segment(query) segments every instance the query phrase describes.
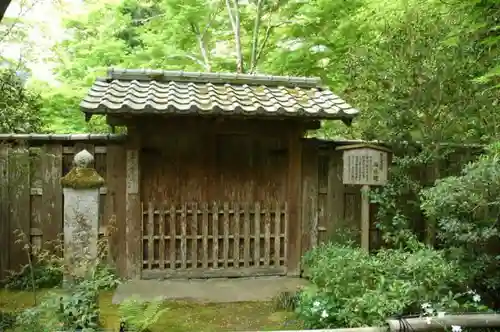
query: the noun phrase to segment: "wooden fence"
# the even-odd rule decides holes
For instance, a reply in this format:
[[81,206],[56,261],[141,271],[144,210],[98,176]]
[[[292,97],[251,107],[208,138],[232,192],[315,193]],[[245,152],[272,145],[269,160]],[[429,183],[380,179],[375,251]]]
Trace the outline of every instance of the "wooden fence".
[[[126,152],[121,143],[125,137],[120,135],[0,135],[0,279],[5,278],[5,270],[16,270],[27,263],[27,254],[23,243],[16,243],[15,230],[19,230],[28,237],[24,240],[40,248],[50,241],[57,240],[63,229],[63,196],[59,180],[71,169],[74,154],[85,148],[95,156],[94,166],[107,183],[101,190],[101,236],[108,235],[111,257],[121,275],[126,275],[127,256],[125,227],[117,227],[114,233],[107,234],[109,220],[115,220],[117,225],[126,225]],[[288,212],[285,203],[269,206],[258,203],[229,202],[217,204],[204,202],[174,206],[146,202],[143,206],[143,234],[142,239],[143,257],[138,257],[137,262],[143,269],[143,277],[168,276],[203,276],[220,275],[222,269],[226,275],[265,274],[271,273],[280,274],[286,272],[286,229],[288,222]],[[340,153],[334,149],[339,144],[349,144],[349,142],[324,142],[316,140],[304,140],[303,145],[301,225],[288,225],[300,228],[302,234],[300,246],[302,253],[318,243],[334,239],[352,227],[359,238],[360,198],[359,186],[342,186],[341,178],[342,166]],[[378,246],[378,231],[372,223],[370,237],[373,248]],[[448,173],[453,171],[451,166],[444,165]],[[454,162],[461,167],[464,162]],[[425,170],[417,170],[425,176]]]
[[273,275],[286,273],[287,244],[285,234],[287,233],[288,215],[286,203],[269,204],[258,202],[251,203],[227,202],[200,203],[161,205],[150,202],[143,209],[143,278],[154,278],[159,275],[164,276],[182,276],[197,277],[220,276]]
[[94,166],[102,177],[107,178],[107,187],[101,188],[101,204],[100,208],[101,222],[100,234],[104,235],[108,220],[117,215],[122,216],[118,211],[118,204],[113,204],[117,197],[116,192],[122,185],[115,179],[125,173],[109,176],[108,166],[114,167],[116,161],[112,159],[119,155],[122,148],[110,141],[120,141],[123,137],[115,135],[39,135],[24,137],[28,135],[0,135],[0,280],[6,276],[6,270],[17,270],[27,263],[26,243],[30,243],[35,247],[42,247],[60,240],[59,237],[63,230],[63,198],[60,178],[71,169],[74,155],[85,148],[94,155]]

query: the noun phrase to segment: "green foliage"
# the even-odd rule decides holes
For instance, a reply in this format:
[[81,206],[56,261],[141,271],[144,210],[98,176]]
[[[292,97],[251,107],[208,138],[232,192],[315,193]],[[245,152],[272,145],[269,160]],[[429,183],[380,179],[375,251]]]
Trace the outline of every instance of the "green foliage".
[[17,314],[16,312],[4,311],[0,310],[0,331],[5,331],[14,327],[15,325]]
[[14,69],[0,69],[0,133],[26,133],[39,132],[42,124],[40,116],[41,103],[42,101],[39,95],[31,90],[26,88],[23,83],[18,77]]
[[105,133],[109,132],[109,127],[106,123],[104,117],[95,116],[86,124],[84,115],[80,111],[79,103],[84,98],[87,88],[78,88],[74,85],[63,85],[57,88],[50,87],[40,82],[37,87],[43,98],[43,102],[41,110],[41,116],[43,120],[43,126],[42,131],[50,133],[62,133],[66,134],[83,132],[88,133]]
[[423,303],[433,303],[443,311],[486,309],[469,303],[470,296],[465,292],[460,294],[460,287],[466,279],[465,273],[454,263],[446,259],[443,253],[414,243],[412,251],[396,250],[382,250],[373,256],[360,249],[345,245],[324,244],[307,253],[304,258],[304,263],[308,268],[310,279],[314,286],[306,289],[302,294],[297,312],[308,328],[329,328],[375,326],[382,324],[386,318],[396,315],[418,314]]
[[296,308],[299,302],[301,295],[301,290],[296,290],[298,291],[285,291],[281,292],[273,299],[274,305],[275,310],[294,311]]
[[16,323],[20,331],[24,331],[29,332],[34,331],[49,332],[61,330],[67,330],[84,329],[87,331],[97,331],[100,326],[98,301],[99,291],[113,288],[117,285],[118,281],[112,272],[107,268],[97,267],[91,269],[85,277],[77,278],[73,279],[71,283],[61,290],[52,292],[48,295],[37,305],[31,308],[25,309],[18,317]]
[[162,298],[149,302],[144,302],[137,298],[129,298],[120,304],[119,312],[121,319],[125,324],[127,329],[139,332],[149,332],[151,328],[168,309],[169,308],[164,307]]
[[366,110],[351,129],[338,122],[325,122],[318,136],[377,139],[392,142],[403,140],[412,141],[487,141],[497,136],[498,112],[488,111],[497,107],[494,79],[473,80],[497,67],[496,30],[494,20],[497,9],[492,0],[477,2],[426,0],[377,0],[251,1],[239,4],[240,32],[238,41],[234,36],[227,9],[223,1],[201,0],[182,0],[146,1],[129,0],[115,3],[99,2],[85,5],[89,12],[69,17],[65,22],[71,37],[58,44],[55,49],[58,58],[57,75],[65,84],[54,90],[55,99],[47,95],[45,107],[48,130],[88,130],[79,114],[77,103],[96,76],[103,76],[107,67],[152,68],[199,71],[236,71],[237,41],[241,43],[244,70],[289,75],[319,76],[328,85],[362,111]]
[[[58,267],[48,263],[44,263],[42,264],[34,264],[33,268],[34,286],[37,289],[52,288],[60,285],[62,281],[62,272]],[[29,265],[26,265],[19,273],[13,273],[6,278],[3,283],[6,289],[15,290],[28,290],[33,287],[31,271]]]
[[436,181],[435,186],[422,191],[422,209],[427,217],[437,220],[439,230],[438,237],[442,246],[446,248],[452,257],[459,259],[470,278],[470,282],[480,286],[485,292],[492,293],[500,289],[500,276],[498,272],[499,254],[497,243],[500,234],[498,222],[500,214],[500,147],[498,143],[490,146],[487,154],[481,157],[476,161],[465,166],[461,175],[447,177]]

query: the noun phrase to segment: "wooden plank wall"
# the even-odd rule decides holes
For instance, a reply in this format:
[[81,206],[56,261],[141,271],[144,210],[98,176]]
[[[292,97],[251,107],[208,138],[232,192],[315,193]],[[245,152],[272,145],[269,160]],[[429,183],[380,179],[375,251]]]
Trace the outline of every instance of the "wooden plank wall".
[[71,169],[74,154],[85,148],[95,156],[94,166],[107,183],[101,190],[100,212],[101,216],[100,235],[105,236],[110,235],[109,239],[112,251],[108,257],[115,263],[118,270],[124,270],[122,259],[119,254],[124,251],[122,228],[118,227],[115,233],[107,234],[113,224],[123,222],[125,214],[123,204],[125,196],[124,180],[125,174],[124,149],[119,144],[97,143],[91,141],[77,142],[52,142],[40,145],[1,144],[0,150],[0,281],[7,275],[7,270],[18,270],[27,263],[28,256],[25,247],[26,243],[31,243],[34,247],[53,250],[59,248],[63,226],[63,194],[59,179]]
[[[164,195],[168,190],[175,203],[207,202],[216,200],[224,202],[260,202],[264,204],[287,201],[286,185],[288,169],[285,145],[278,140],[258,140],[253,143],[251,160],[239,163],[236,173],[222,172],[227,161],[250,155],[236,142],[249,143],[246,138],[233,141],[235,135],[224,136],[218,152],[210,155],[202,149],[194,161],[186,157],[183,167],[165,162],[165,155],[149,155],[147,151],[141,151],[141,158],[127,158],[127,146],[115,141],[94,141],[90,140],[41,142],[28,140],[24,146],[18,144],[0,145],[0,280],[6,276],[5,270],[15,270],[26,263],[27,256],[22,244],[16,243],[17,235],[13,232],[19,229],[34,246],[49,248],[56,244],[63,227],[63,197],[59,179],[70,170],[74,154],[85,148],[95,155],[94,166],[107,182],[101,190],[101,236],[107,236],[109,243],[109,257],[121,276],[127,276],[127,264],[140,267],[144,260],[141,244],[145,238],[134,238],[135,248],[127,248],[126,208],[127,196],[137,195],[131,188],[127,189],[127,159],[146,167],[149,160],[148,173],[137,174],[134,182],[141,181],[136,185],[151,190],[142,194],[142,202],[165,201],[154,195]],[[342,154],[335,151],[336,142],[320,148],[317,141],[304,139],[302,143],[302,165],[295,171],[303,175],[300,185],[301,199],[299,234],[294,237],[294,245],[300,244],[301,254],[318,243],[332,240],[339,242],[349,238],[359,242],[360,196],[359,187],[343,185],[341,180],[342,170]],[[198,174],[187,166],[194,165],[197,158],[208,164],[208,168],[217,166],[223,176],[214,176],[207,180],[206,174]],[[375,248],[380,244],[379,236],[374,225],[376,207],[372,206],[371,246]],[[272,250],[273,246],[266,244],[266,234],[274,230],[266,230],[263,218],[259,226],[263,232],[261,254]],[[279,238],[281,250],[291,250],[285,243],[289,238]],[[134,210],[140,227],[141,216],[148,208],[142,211],[140,207]],[[127,262],[127,250],[134,252],[134,262]],[[176,149],[173,158],[179,162],[182,150]],[[220,253],[223,267],[226,254],[231,255],[223,249]],[[199,194],[192,190],[195,179],[199,186]],[[198,236],[203,236],[203,226],[197,225]],[[266,150],[268,155],[258,155],[257,150]],[[182,177],[176,178],[177,170],[182,170]],[[239,230],[239,237],[244,236],[245,228]],[[168,257],[158,256],[158,260],[167,261]],[[443,168],[450,170],[453,165],[445,164]],[[185,234],[195,231],[188,227]],[[244,251],[239,254],[239,259],[244,258]],[[158,188],[154,186],[156,182],[163,184]],[[203,239],[195,245],[203,246]],[[464,164],[453,160],[453,164]],[[197,253],[198,261],[203,258]],[[183,150],[190,151],[189,145]],[[201,220],[204,215],[196,215]],[[264,264],[268,261],[262,256]]]
[[[335,150],[335,144],[326,149],[319,149],[315,140],[303,140],[302,191],[302,254],[320,243],[331,241],[342,243],[350,239],[360,244],[360,220],[361,186],[342,185],[342,153]],[[375,225],[375,206],[371,206],[372,223],[370,230],[371,247],[377,247],[379,242],[379,235]]]
[[[329,241],[342,242],[350,239],[360,244],[361,194],[361,186],[342,185],[342,153],[334,149],[339,144],[346,144],[342,142],[320,142],[313,140],[303,140],[303,161],[302,221],[303,225],[302,242],[302,253],[304,253],[316,244]],[[454,153],[440,163],[441,176],[446,176],[459,174],[464,165],[478,157],[483,149],[476,147],[456,147]],[[379,248],[382,243],[381,236],[376,226],[376,218],[377,206],[373,204],[370,207],[371,222],[370,229],[370,248]],[[434,164],[427,168],[415,169],[415,177],[422,179],[423,183],[431,185],[435,182]],[[416,215],[413,220],[416,230],[425,228],[426,222],[422,215]],[[425,233],[421,231],[422,239]]]

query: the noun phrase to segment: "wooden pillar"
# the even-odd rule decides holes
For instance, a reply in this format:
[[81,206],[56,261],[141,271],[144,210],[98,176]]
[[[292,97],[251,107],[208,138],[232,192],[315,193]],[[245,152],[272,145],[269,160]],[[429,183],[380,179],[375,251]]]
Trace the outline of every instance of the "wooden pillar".
[[336,151],[331,151],[329,155],[328,178],[327,208],[327,218],[326,223],[328,236],[330,237],[339,229],[345,227],[344,212],[345,187],[342,181],[342,171],[343,165],[342,156],[342,152]]
[[28,253],[26,250],[25,245],[30,243],[31,212],[30,207],[30,158],[28,149],[23,147],[19,147],[10,150],[8,161],[9,187],[10,227],[10,270],[19,271],[24,265],[28,263]]
[[10,228],[9,195],[8,151],[8,146],[4,145],[0,145],[0,241],[3,247],[0,251],[0,280],[3,280],[7,276],[7,272],[10,267],[10,250],[9,246],[12,237]]
[[302,247],[301,254],[303,254],[314,247],[318,244],[318,227],[319,217],[318,194],[318,152],[314,144],[307,141],[303,141],[302,148],[302,200],[301,212],[302,226],[302,238],[301,243]]
[[126,244],[126,230],[126,207],[124,203],[126,200],[126,152],[125,146],[113,144],[107,146],[106,164],[107,166],[106,174],[107,190],[104,214],[104,221],[111,231],[108,240],[110,257],[112,261],[116,266],[117,271],[120,277],[127,277]]
[[42,231],[42,244],[45,249],[51,250],[55,249],[60,235],[63,231],[63,201],[63,195],[60,180],[62,176],[62,157],[63,149],[61,144],[48,144],[44,146],[44,152],[42,156],[42,172],[43,176],[42,189],[42,203],[41,222],[40,227]]
[[361,244],[362,248],[368,252],[370,251],[370,202],[369,197],[370,185],[363,185],[361,189],[361,228],[360,226],[361,232]]
[[140,191],[140,166],[139,162],[140,146],[140,142],[138,134],[135,128],[129,127],[129,140],[126,147],[126,222],[125,233],[127,264],[127,276],[131,279],[139,279],[141,275],[142,259],[142,241],[141,237],[142,215]]
[[302,226],[301,221],[301,208],[302,156],[301,131],[297,126],[289,131],[289,142],[288,146],[289,150],[288,171],[288,190],[287,194],[288,198],[288,232],[287,236],[288,254],[287,261],[288,275],[300,275],[301,243]]

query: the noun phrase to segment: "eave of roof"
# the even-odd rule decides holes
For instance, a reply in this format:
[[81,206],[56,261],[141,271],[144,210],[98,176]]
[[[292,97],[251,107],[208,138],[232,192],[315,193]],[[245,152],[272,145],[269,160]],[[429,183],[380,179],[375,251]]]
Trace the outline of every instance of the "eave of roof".
[[97,79],[87,95],[80,105],[82,111],[88,116],[94,114],[172,114],[181,115],[185,114],[208,115],[265,117],[289,117],[309,119],[339,119],[350,122],[359,112],[322,85],[319,78],[273,76],[224,73],[207,73],[138,69],[112,69],[108,71],[108,77]]

